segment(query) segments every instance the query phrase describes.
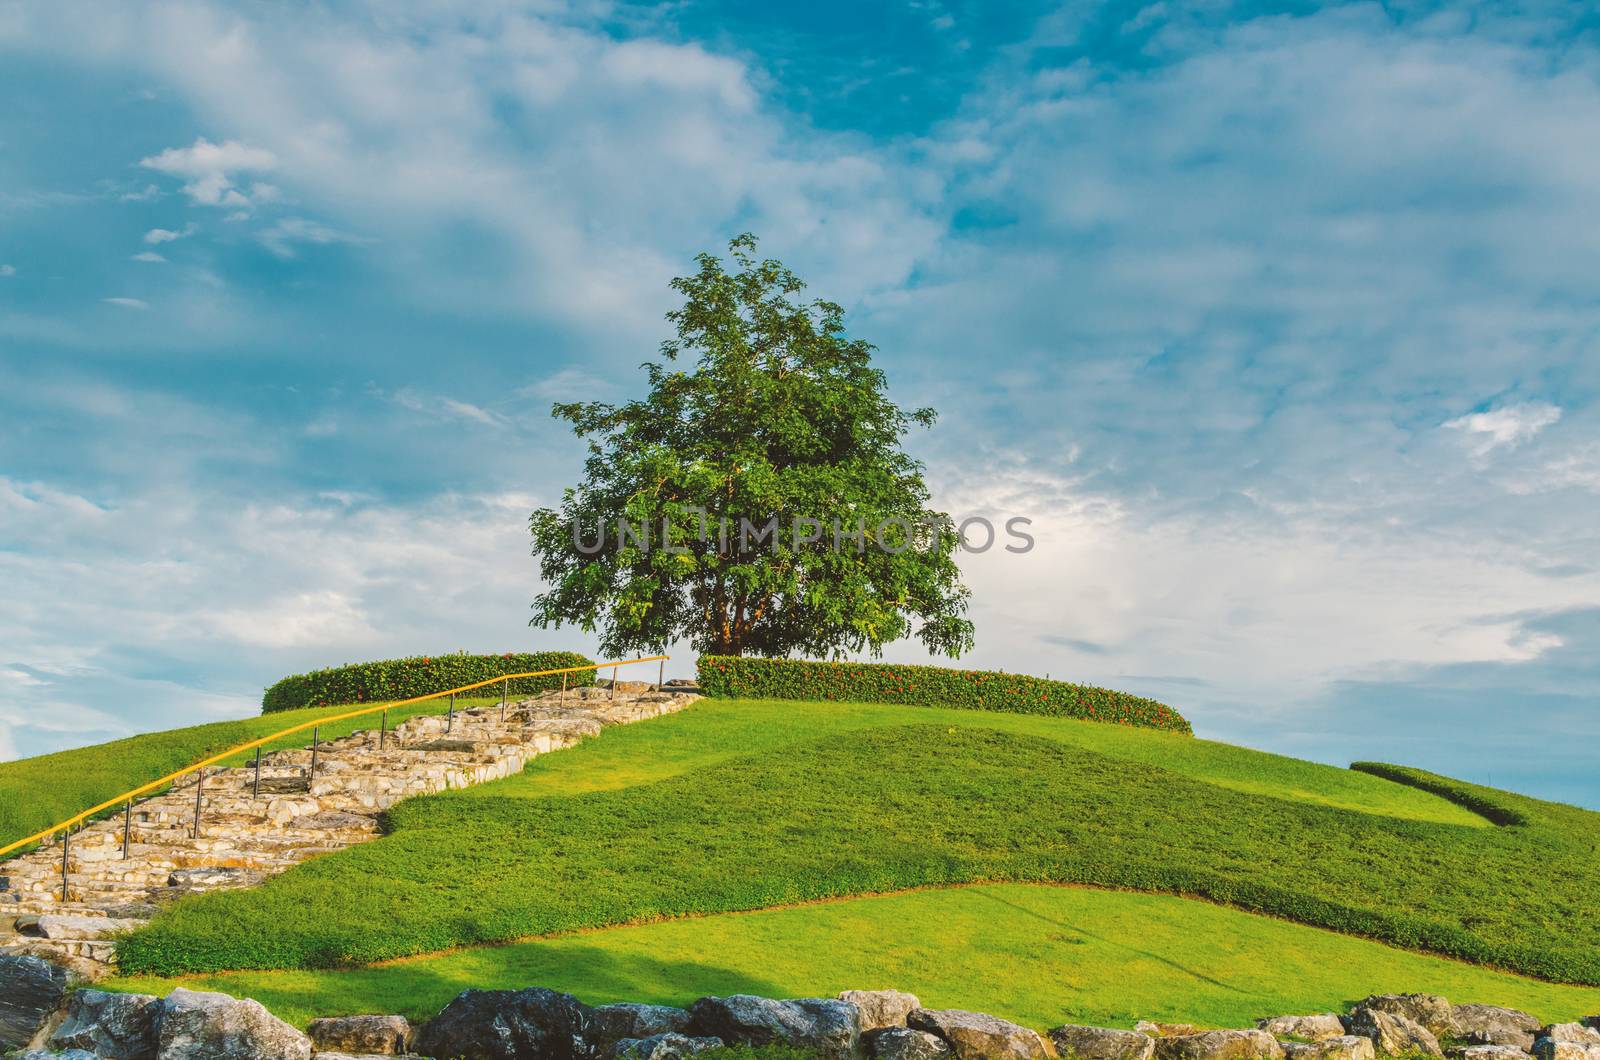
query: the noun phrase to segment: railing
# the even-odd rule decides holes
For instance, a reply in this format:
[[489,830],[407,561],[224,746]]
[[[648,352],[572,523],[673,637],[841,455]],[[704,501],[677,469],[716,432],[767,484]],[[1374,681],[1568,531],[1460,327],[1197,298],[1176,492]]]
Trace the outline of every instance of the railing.
[[457,695],[496,684],[501,685],[501,709],[503,718],[511,680],[561,675],[564,700],[567,673],[612,668],[612,699],[616,696],[617,672],[620,666],[655,661],[660,663],[657,686],[658,692],[664,681],[664,664],[671,656],[660,655],[640,658],[522,673],[506,674],[471,684],[411,698],[382,703],[302,723],[226,750],[161,778],[116,796],[39,832],[0,848],[0,859],[34,842],[45,842],[58,832],[63,836],[62,865],[63,901],[67,892],[67,863],[71,830],[106,810],[125,804],[123,856],[127,858],[134,800],[157,790],[191,773],[196,775],[196,810],[194,833],[198,838],[205,772],[208,767],[253,750],[256,752],[254,794],[259,794],[261,747],[309,729],[313,732],[310,778],[315,775],[319,731],[321,726],[381,712],[380,750],[386,741],[388,710],[444,697],[450,698],[450,723],[453,728],[454,705]]

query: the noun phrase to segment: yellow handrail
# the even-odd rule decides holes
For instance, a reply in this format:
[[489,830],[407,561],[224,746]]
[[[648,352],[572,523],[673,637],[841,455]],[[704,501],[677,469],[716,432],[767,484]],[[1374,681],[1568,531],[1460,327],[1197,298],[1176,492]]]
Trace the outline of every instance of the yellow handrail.
[[406,699],[386,702],[328,717],[315,719],[226,750],[144,785],[121,794],[26,838],[0,848],[0,857],[80,823],[98,813],[117,805],[127,803],[187,774],[290,735],[316,727],[406,705],[457,694],[490,685],[519,679],[617,667],[637,663],[668,660],[671,656],[655,656],[539,671],[500,675],[480,682]]

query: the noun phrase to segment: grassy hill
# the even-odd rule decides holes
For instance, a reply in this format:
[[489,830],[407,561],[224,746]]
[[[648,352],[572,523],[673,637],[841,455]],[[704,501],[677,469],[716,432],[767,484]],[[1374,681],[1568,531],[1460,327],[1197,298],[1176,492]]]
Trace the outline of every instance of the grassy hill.
[[1437,793],[1391,780],[1162,733],[1059,719],[910,707],[717,701],[669,718],[616,730],[577,750],[539,759],[522,777],[399,805],[388,815],[394,832],[380,840],[305,864],[255,890],[202,896],[180,903],[122,944],[123,966],[131,972],[200,972],[234,968],[310,968],[346,965],[534,936],[972,881],[1068,882],[1196,896],[1309,924],[1568,982],[1600,984],[1600,926],[1587,913],[1600,905],[1600,814],[1437,779],[1443,791],[1512,809],[1526,824],[1499,828]]

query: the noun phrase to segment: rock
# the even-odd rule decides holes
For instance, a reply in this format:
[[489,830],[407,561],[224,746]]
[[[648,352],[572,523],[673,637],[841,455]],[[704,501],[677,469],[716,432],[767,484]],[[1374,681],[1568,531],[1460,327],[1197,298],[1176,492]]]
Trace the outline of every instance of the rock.
[[1315,1043],[1346,1036],[1343,1020],[1336,1013],[1293,1016],[1282,1016],[1257,1021],[1257,1027],[1279,1038],[1289,1038]]
[[1537,1040],[1533,1052],[1534,1060],[1600,1060],[1600,1045],[1592,1043],[1558,1040],[1546,1037],[1542,1037]]
[[1550,1039],[1556,1042],[1563,1042],[1583,1044],[1600,1044],[1600,1029],[1596,1029],[1581,1023],[1574,1022],[1545,1026],[1537,1037]]
[[676,1060],[703,1052],[710,1049],[723,1048],[725,1044],[719,1037],[691,1037],[675,1032],[665,1032],[640,1039],[632,1038],[622,1039],[616,1043],[615,1056],[632,1060]]
[[25,927],[19,924],[19,933],[25,936],[49,939],[91,939],[104,938],[142,926],[140,921],[80,915],[43,914],[33,918]]
[[782,1042],[833,1060],[841,1060],[854,1054],[858,1046],[860,1013],[854,1004],[834,999],[775,1000],[746,995],[733,995],[725,998],[708,997],[699,999],[691,1007],[692,1027],[697,1035],[719,1037],[729,1045],[760,1045]]
[[1378,1053],[1394,1056],[1418,1053],[1434,1057],[1443,1057],[1435,1036],[1423,1026],[1405,1016],[1374,1008],[1363,1002],[1353,1010],[1347,1022],[1349,1033],[1371,1039]]
[[1600,1015],[1583,1017],[1579,1022],[1584,1026],[1595,1029],[1600,1029]]
[[66,1019],[48,1040],[49,1048],[63,1051],[75,1049],[89,1051],[108,1060],[143,1060],[155,1056],[158,1044],[158,1021],[162,1012],[162,1001],[150,995],[110,993],[89,989],[75,991],[69,1000]]
[[1371,1039],[1354,1035],[1341,1035],[1309,1043],[1297,1042],[1282,1043],[1288,1060],[1375,1060],[1375,1050]]
[[1491,1005],[1459,1004],[1452,1006],[1452,1017],[1455,1027],[1455,1036],[1473,1045],[1499,1045],[1516,1046],[1525,1052],[1531,1049],[1542,1025],[1536,1017],[1518,1010]]
[[644,1041],[672,1033],[682,1038],[690,1025],[690,1015],[686,1010],[668,1006],[626,1003],[593,1007],[587,1038],[603,1057],[624,1040]]
[[1446,1055],[1454,1060],[1528,1060],[1528,1051],[1515,1046],[1500,1044],[1474,1044],[1476,1045],[1454,1046],[1446,1049]]
[[1422,1026],[1437,1038],[1453,1036],[1456,1032],[1453,1016],[1453,1008],[1448,1000],[1436,995],[1414,993],[1402,994],[1373,995],[1358,1004],[1356,1008],[1366,1008],[1406,1018]]
[[33,956],[0,955],[0,1053],[29,1046],[59,1011],[72,978],[64,968]]
[[1188,1024],[1174,1024],[1146,1021],[1140,1020],[1135,1026],[1135,1030],[1153,1037],[1163,1037],[1177,1035],[1186,1035],[1199,1033],[1199,1028]]
[[352,1016],[319,1018],[311,1021],[306,1031],[318,1054],[331,1052],[360,1054],[399,1055],[406,1052],[412,1036],[412,1028],[404,1017],[396,1015],[358,1015]]
[[308,1060],[313,1055],[310,1040],[294,1028],[273,1016],[258,1002],[248,999],[237,999],[225,994],[193,991],[177,987],[162,1004],[159,1020],[157,1060]]
[[1158,1060],[1284,1060],[1285,1051],[1272,1034],[1260,1029],[1243,1030],[1215,1030],[1183,1035],[1173,1035],[1154,1039],[1155,1053]]
[[467,990],[459,995],[417,1033],[413,1047],[420,1054],[439,1057],[463,1057],[469,1060],[514,1060],[531,1055],[549,1060],[591,1060],[597,1049],[584,1038],[592,1022],[593,1009],[567,994],[537,987],[520,990]]
[[952,1055],[951,1047],[942,1038],[930,1033],[905,1027],[885,1027],[866,1032],[862,1038],[867,1054],[876,1060],[948,1060]]
[[39,1049],[33,1049],[16,1055],[18,1060],[102,1060],[97,1054],[81,1049],[71,1049],[64,1052],[55,1052]]
[[914,994],[893,990],[846,990],[837,995],[840,1000],[856,1005],[860,1013],[860,1027],[862,1032],[893,1027],[903,1027],[907,1017],[912,1010],[921,1007],[919,999]]
[[907,1021],[909,1027],[936,1035],[949,1044],[958,1060],[1035,1060],[1049,1056],[1049,1050],[1042,1038],[1032,1030],[989,1015],[958,1010],[938,1010],[919,1008],[910,1012]]
[[1065,1025],[1049,1030],[1048,1036],[1062,1058],[1077,1058],[1081,1060],[1150,1060],[1154,1053],[1155,1041],[1151,1036],[1142,1032],[1073,1025]]

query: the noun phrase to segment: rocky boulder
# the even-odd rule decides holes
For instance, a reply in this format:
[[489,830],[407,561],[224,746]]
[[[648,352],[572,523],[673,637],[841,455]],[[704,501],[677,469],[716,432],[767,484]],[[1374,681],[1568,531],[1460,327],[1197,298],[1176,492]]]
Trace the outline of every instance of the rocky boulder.
[[62,967],[32,956],[0,955],[0,1053],[29,1046],[60,1010],[70,983],[69,973]]
[[1164,1037],[1199,1033],[1200,1028],[1189,1024],[1176,1024],[1156,1022],[1141,1020],[1136,1023],[1135,1030],[1153,1037]]
[[707,997],[697,1000],[691,1007],[691,1028],[697,1035],[722,1038],[727,1044],[760,1046],[776,1042],[788,1044],[830,1060],[843,1060],[856,1052],[860,1033],[860,1013],[854,1004],[836,999],[809,999],[775,1000],[746,995],[733,995],[725,998]]
[[1492,1044],[1474,1044],[1476,1045],[1453,1046],[1446,1049],[1446,1055],[1453,1060],[1528,1060],[1528,1051],[1512,1045]]
[[1375,1060],[1376,1053],[1371,1039],[1353,1035],[1343,1035],[1312,1042],[1282,1042],[1287,1060]]
[[179,987],[163,1002],[159,1019],[157,1060],[308,1060],[313,1055],[310,1040],[294,1028],[273,1016],[258,1002],[217,993],[191,991]]
[[1257,1026],[1275,1037],[1296,1039],[1305,1042],[1315,1043],[1346,1036],[1346,1032],[1342,1018],[1338,1014],[1327,1013],[1299,1016],[1280,1016],[1258,1021]]
[[[690,1015],[686,1010],[668,1006],[627,1003],[596,1006],[592,1011],[587,1038],[601,1056],[607,1055],[624,1040],[645,1041],[671,1034],[683,1039],[690,1025]],[[681,1042],[658,1043],[650,1048],[674,1049],[683,1047]]]
[[862,1038],[867,1054],[877,1060],[949,1060],[953,1054],[950,1046],[942,1039],[930,1033],[905,1027],[887,1027],[867,1032]]
[[1049,1048],[1035,1031],[989,1015],[958,1010],[938,1010],[919,1008],[908,1014],[907,1023],[910,1028],[933,1034],[946,1042],[958,1060],[1037,1060],[1049,1056]]
[[16,1055],[16,1060],[102,1060],[97,1054],[81,1049],[73,1049],[63,1052],[57,1052],[40,1049],[33,1049]]
[[1460,1004],[1452,1006],[1452,1019],[1454,1026],[1454,1036],[1472,1045],[1491,1045],[1514,1046],[1524,1051],[1531,1050],[1542,1024],[1537,1018],[1525,1012],[1498,1006],[1475,1004]]
[[1456,1031],[1453,1016],[1453,1007],[1447,999],[1436,995],[1413,993],[1409,994],[1390,994],[1370,996],[1356,1006],[1406,1018],[1426,1028],[1436,1039],[1454,1035]]
[[1153,1039],[1157,1060],[1285,1060],[1285,1051],[1272,1034],[1260,1029],[1243,1030],[1213,1030],[1184,1035],[1174,1035]]
[[854,1004],[860,1012],[860,1027],[862,1032],[893,1027],[903,1027],[910,1012],[920,1007],[920,1001],[914,994],[893,990],[848,990],[838,994],[839,1000]]
[[333,1053],[376,1055],[404,1055],[412,1038],[412,1028],[404,1017],[396,1015],[357,1015],[314,1019],[307,1027],[307,1033],[318,1054]]
[[1533,1052],[1534,1060],[1600,1060],[1600,1045],[1592,1043],[1566,1041],[1542,1037],[1536,1042]]
[[1155,1039],[1141,1032],[1074,1025],[1065,1025],[1049,1030],[1048,1036],[1060,1056],[1066,1060],[1149,1060],[1155,1051]]
[[712,1049],[723,1048],[725,1044],[719,1037],[690,1037],[674,1032],[666,1032],[639,1039],[631,1038],[623,1039],[615,1043],[615,1056],[621,1060],[678,1060]]
[[459,995],[416,1034],[413,1049],[422,1055],[470,1060],[517,1060],[524,1057],[539,1057],[545,1060],[591,1060],[597,1050],[586,1038],[593,1021],[593,1010],[570,995],[538,987],[519,990],[467,990]]
[[1349,1033],[1371,1039],[1378,1053],[1393,1056],[1420,1054],[1432,1057],[1443,1057],[1437,1038],[1425,1027],[1405,1016],[1378,1009],[1363,1003],[1355,1008],[1346,1022]]
[[1537,1036],[1559,1042],[1583,1044],[1600,1044],[1600,1030],[1589,1026],[1585,1023],[1574,1022],[1545,1026]]
[[108,1060],[143,1060],[155,1056],[158,1045],[158,1025],[163,1008],[161,1000],[149,995],[110,993],[89,989],[75,991],[69,1000],[65,1020],[49,1039],[48,1047],[60,1051],[85,1050]]

